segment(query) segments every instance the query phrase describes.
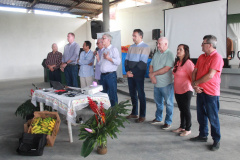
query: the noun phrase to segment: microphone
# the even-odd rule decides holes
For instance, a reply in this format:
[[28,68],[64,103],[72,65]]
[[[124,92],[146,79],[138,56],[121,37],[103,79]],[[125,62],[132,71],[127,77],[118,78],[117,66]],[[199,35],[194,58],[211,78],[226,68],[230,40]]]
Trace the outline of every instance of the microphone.
[[96,55],[98,50],[100,49],[97,47],[96,48],[94,52],[94,55]]

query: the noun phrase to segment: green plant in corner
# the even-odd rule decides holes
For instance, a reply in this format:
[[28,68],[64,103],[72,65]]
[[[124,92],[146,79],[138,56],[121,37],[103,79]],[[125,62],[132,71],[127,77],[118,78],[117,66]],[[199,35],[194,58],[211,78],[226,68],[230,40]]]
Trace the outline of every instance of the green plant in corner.
[[89,103],[89,105],[93,112],[95,113],[90,119],[80,126],[80,129],[79,140],[84,140],[81,150],[81,156],[86,157],[91,153],[96,145],[104,148],[107,144],[107,137],[110,136],[113,140],[113,138],[117,138],[117,134],[115,133],[120,133],[119,127],[121,127],[126,128],[123,124],[124,122],[128,122],[125,116],[128,112],[129,110],[125,107],[130,106],[129,101],[121,102],[113,107],[108,108],[110,109],[105,110],[103,107],[103,103],[100,103],[100,107],[98,107],[96,103],[92,101],[92,99],[88,97]]
[[[40,111],[39,102],[36,108],[31,102],[31,99],[28,99],[28,100],[24,102],[24,103],[19,106],[15,112],[16,117],[17,116],[21,116],[24,120],[28,115],[32,115],[35,111]],[[44,110],[52,111],[52,107],[48,106],[44,106]]]

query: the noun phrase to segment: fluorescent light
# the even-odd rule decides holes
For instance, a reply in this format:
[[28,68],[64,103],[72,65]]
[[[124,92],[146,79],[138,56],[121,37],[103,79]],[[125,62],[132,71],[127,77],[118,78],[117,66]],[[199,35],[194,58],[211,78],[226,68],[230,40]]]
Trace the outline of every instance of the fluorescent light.
[[5,11],[18,12],[27,13],[27,9],[20,8],[6,7],[0,7],[0,10]]
[[82,16],[76,15],[72,15],[68,13],[53,12],[47,11],[38,10],[34,10],[35,15],[36,14],[47,15],[53,16],[68,17],[72,17],[73,18],[80,17]]

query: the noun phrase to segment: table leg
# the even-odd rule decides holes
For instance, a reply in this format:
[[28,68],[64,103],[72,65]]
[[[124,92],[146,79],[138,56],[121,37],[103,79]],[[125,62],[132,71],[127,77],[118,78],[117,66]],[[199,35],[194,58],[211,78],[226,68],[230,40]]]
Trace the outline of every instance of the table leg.
[[43,103],[41,101],[40,104],[40,111],[44,111]]
[[72,132],[72,128],[71,123],[72,122],[68,121],[68,129],[70,142],[71,144],[73,141]]

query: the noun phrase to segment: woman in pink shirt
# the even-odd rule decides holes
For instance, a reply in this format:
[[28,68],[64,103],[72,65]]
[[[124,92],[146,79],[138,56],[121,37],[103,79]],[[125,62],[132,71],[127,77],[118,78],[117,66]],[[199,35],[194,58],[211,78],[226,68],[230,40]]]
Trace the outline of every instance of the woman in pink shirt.
[[181,133],[180,136],[186,136],[190,134],[191,134],[191,117],[190,106],[191,98],[193,94],[193,89],[191,85],[192,73],[194,69],[194,65],[190,59],[189,48],[188,46],[184,44],[180,44],[177,49],[177,57],[175,62],[173,71],[174,79],[174,88],[175,98],[177,102],[180,112],[180,127],[177,129],[172,131],[176,133]]

